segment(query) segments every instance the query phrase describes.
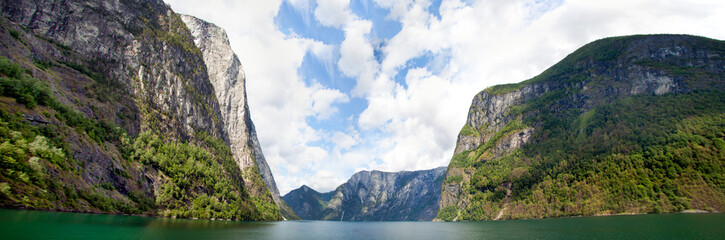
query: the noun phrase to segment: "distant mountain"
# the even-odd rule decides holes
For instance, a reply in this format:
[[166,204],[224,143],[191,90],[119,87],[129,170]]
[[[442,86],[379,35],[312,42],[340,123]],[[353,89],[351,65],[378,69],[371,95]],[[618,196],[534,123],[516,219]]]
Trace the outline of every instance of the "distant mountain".
[[474,97],[467,120],[458,137],[457,145],[444,181],[438,218],[444,220],[491,220],[609,214],[675,212],[693,208],[720,213],[725,210],[725,42],[701,37],[678,35],[642,35],[602,39],[582,47],[536,77],[520,83],[495,86],[484,90]]
[[288,193],[283,198],[297,214],[301,219],[314,220],[324,219],[325,215],[325,208],[335,192],[333,191],[326,193],[320,193],[305,185]]
[[341,185],[334,191],[326,193],[320,193],[306,186],[294,190],[282,197],[289,205],[302,219],[313,220],[375,221],[428,221],[433,219],[437,214],[441,188],[441,184],[446,168],[442,167],[434,169],[410,172],[408,171],[398,172],[362,171],[355,174],[345,183]]

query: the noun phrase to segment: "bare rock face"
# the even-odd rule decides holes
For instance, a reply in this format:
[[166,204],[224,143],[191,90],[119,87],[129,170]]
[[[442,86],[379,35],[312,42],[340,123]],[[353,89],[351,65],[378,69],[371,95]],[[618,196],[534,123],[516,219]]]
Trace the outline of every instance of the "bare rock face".
[[[506,124],[515,119],[513,115],[507,114],[511,107],[520,104],[529,99],[540,96],[552,90],[551,84],[532,84],[506,94],[498,95],[490,94],[484,91],[475,96],[472,104],[466,124],[479,134],[471,135],[459,135],[454,155],[465,151],[474,149],[485,143],[494,135],[493,133],[500,131]],[[556,85],[552,87],[556,90]]]
[[326,193],[319,193],[305,186],[292,191],[283,197],[303,219],[314,220],[374,221],[430,221],[436,216],[438,209],[438,200],[440,196],[441,183],[445,170],[444,166],[432,170],[392,172],[370,171],[362,171],[355,174],[345,183],[341,185],[334,191]]
[[[194,37],[194,41],[201,51],[213,86],[220,106],[222,118],[233,154],[240,168],[245,175],[245,186],[255,194],[263,196],[265,191],[269,191],[274,201],[280,208],[286,219],[295,219],[294,213],[281,198],[270,168],[266,161],[256,135],[255,129],[249,113],[245,85],[245,74],[241,63],[229,44],[228,36],[223,29],[215,25],[192,16],[181,15],[181,19],[185,22]],[[265,186],[255,186],[255,178],[260,174]]]
[[[177,14],[161,1],[102,0],[74,1],[49,0],[47,1],[3,1],[0,6],[7,18],[31,29],[33,33],[77,52],[86,61],[75,64],[92,66],[92,71],[105,73],[103,77],[117,82],[126,95],[130,95],[138,109],[132,109],[136,113],[141,112],[141,118],[125,123],[132,134],[142,129],[159,129],[162,134],[174,139],[189,140],[197,131],[203,131],[216,138],[226,138],[220,118],[221,114],[200,53],[194,44],[188,30]],[[62,59],[62,53],[56,56]]]

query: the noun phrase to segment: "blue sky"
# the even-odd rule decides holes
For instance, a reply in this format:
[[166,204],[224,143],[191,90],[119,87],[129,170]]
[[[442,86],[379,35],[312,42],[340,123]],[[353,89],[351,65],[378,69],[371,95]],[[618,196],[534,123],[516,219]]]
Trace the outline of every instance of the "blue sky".
[[645,0],[331,0],[207,0],[202,2],[191,0],[165,0],[175,11],[193,15],[216,24],[227,30],[231,45],[245,67],[250,109],[265,154],[282,194],[305,184],[321,191],[331,191],[358,170],[394,171],[427,169],[447,165],[452,156],[457,134],[465,122],[470,102],[475,94],[491,85],[523,81],[539,73],[582,45],[599,38],[622,35],[657,33],[685,33],[725,39],[725,4],[718,0],[671,1]]

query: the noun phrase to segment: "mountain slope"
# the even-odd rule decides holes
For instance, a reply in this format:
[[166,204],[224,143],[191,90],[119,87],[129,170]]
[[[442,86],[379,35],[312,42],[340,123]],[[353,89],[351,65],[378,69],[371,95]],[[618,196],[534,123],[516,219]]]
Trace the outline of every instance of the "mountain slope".
[[692,208],[714,211],[725,211],[725,88],[724,75],[725,45],[723,41],[691,36],[673,35],[653,35],[609,38],[587,44],[535,78],[516,84],[501,85],[488,88],[474,97],[467,121],[459,135],[455,152],[447,171],[443,186],[438,217],[443,220],[488,220],[627,213],[671,212]]
[[[244,71],[238,58],[231,48],[226,32],[217,26],[192,16],[180,15],[181,18],[189,29],[194,39],[195,44],[200,48],[213,86],[220,106],[222,118],[229,140],[231,149],[235,159],[244,174],[245,187],[254,196],[261,198],[256,202],[269,202],[273,200],[279,207],[284,217],[288,219],[299,219],[291,209],[280,197],[278,189],[269,167],[263,155],[249,111],[247,101],[245,85],[246,81]],[[264,184],[259,185],[259,177]],[[271,196],[265,196],[268,192]]]
[[319,220],[325,218],[325,208],[335,192],[333,191],[326,193],[320,193],[312,189],[305,185],[304,185],[299,188],[291,191],[287,194],[283,196],[285,202],[289,203],[291,208],[298,214],[300,218],[308,220]]
[[436,216],[440,194],[440,186],[446,168],[442,167],[435,169],[409,172],[408,171],[398,172],[362,171],[355,174],[345,183],[341,185],[334,191],[321,194],[305,186],[292,191],[283,197],[301,218],[311,220],[377,221],[430,221]]
[[202,53],[194,43],[194,38],[180,17],[160,0],[142,1],[123,0],[114,2],[102,1],[0,1],[2,12],[0,35],[0,84],[2,88],[0,100],[0,160],[0,206],[9,207],[71,211],[253,220],[280,220],[281,216],[268,191],[251,191],[244,185],[251,178],[241,171],[229,146],[230,140],[213,84],[210,80]]

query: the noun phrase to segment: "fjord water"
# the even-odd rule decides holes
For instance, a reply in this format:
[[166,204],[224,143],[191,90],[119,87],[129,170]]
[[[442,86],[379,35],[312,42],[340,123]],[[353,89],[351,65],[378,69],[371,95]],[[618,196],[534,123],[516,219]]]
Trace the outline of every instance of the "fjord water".
[[675,214],[591,217],[506,221],[490,222],[465,222],[453,223],[431,222],[344,222],[320,221],[254,222],[235,222],[105,215],[17,210],[0,209],[0,239],[409,239],[413,240],[422,239],[722,239],[725,234],[725,214]]

